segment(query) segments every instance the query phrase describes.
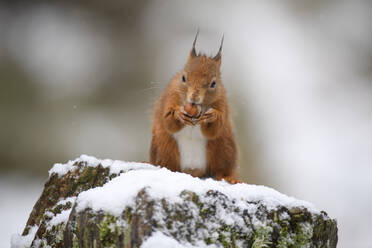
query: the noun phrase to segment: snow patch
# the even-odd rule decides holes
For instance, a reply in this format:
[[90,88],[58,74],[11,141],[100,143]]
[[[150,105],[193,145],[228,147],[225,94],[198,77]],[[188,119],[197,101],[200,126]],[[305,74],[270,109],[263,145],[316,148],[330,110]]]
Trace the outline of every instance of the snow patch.
[[60,213],[55,216],[48,222],[48,226],[54,226],[62,223],[66,223],[68,219],[72,209],[71,207],[70,209],[64,210]]
[[58,225],[62,223],[64,224],[67,223],[68,219],[72,209],[73,204],[75,203],[76,197],[68,197],[68,198],[60,200],[59,202],[54,205],[56,206],[67,205],[69,202],[71,207],[67,209],[60,211],[62,212],[55,215],[53,214],[55,213],[48,211],[44,214],[52,218],[47,223],[47,228],[50,229],[54,226]]
[[[77,211],[81,211],[88,207],[96,211],[103,210],[119,217],[126,206],[135,206],[134,200],[139,191],[146,188],[149,195],[155,199],[160,199],[164,198],[171,202],[182,202],[180,195],[182,191],[186,190],[194,192],[200,196],[204,196],[207,191],[212,190],[220,192],[243,207],[254,213],[257,209],[248,202],[260,202],[267,207],[268,210],[275,210],[279,206],[284,206],[288,208],[297,207],[306,207],[310,212],[319,213],[313,204],[290,197],[280,193],[270,188],[263,186],[243,184],[238,184],[232,185],[222,181],[218,181],[211,179],[204,179],[196,178],[184,173],[176,172],[172,172],[165,168],[160,168],[155,170],[139,169],[126,172],[111,180],[101,187],[93,188],[79,194],[77,201]],[[131,167],[137,164],[120,162],[122,167]]]
[[282,222],[282,220],[286,220],[290,219],[290,217],[288,213],[286,212],[281,212],[283,213],[280,213],[279,218]]
[[38,226],[35,225],[30,228],[28,235],[23,236],[19,234],[13,234],[11,237],[11,248],[25,248],[30,247],[33,240],[38,229]]
[[73,206],[74,201],[75,203],[76,198],[75,196],[71,196],[73,197],[69,197],[61,200],[56,204],[56,206],[59,205],[66,205],[67,203],[71,203]]
[[217,246],[213,245],[206,245],[205,243],[201,243],[196,246],[193,246],[189,244],[183,244],[174,239],[174,238],[167,236],[160,232],[156,232],[151,236],[145,240],[141,246],[141,248],[151,248],[155,247],[170,248],[190,248],[203,247],[214,248]]
[[73,171],[74,167],[73,165],[75,161],[69,161],[68,163],[64,164],[56,163],[49,171],[49,176],[50,176],[54,173],[58,175],[60,177],[64,175],[70,171]]
[[100,165],[104,168],[110,168],[110,174],[117,174],[121,171],[126,171],[136,169],[154,169],[157,168],[149,164],[144,163],[132,162],[123,162],[123,161],[107,159],[101,160],[94,157],[83,154],[78,158],[74,160],[71,160],[64,164],[58,163],[54,164],[54,165],[49,171],[49,176],[56,173],[60,177],[68,173],[78,169],[78,164],[82,162],[86,163],[87,166],[92,167],[96,167]]

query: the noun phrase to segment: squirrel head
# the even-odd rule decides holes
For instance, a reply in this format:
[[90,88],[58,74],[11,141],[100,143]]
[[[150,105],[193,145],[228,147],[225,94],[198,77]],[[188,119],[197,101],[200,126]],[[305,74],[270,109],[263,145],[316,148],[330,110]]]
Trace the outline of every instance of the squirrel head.
[[221,80],[221,75],[220,71],[221,63],[221,54],[223,42],[223,36],[222,38],[220,47],[218,53],[213,57],[206,56],[205,54],[197,54],[195,48],[198,32],[197,33],[187,61],[182,72],[179,75],[179,80],[180,92],[185,104],[190,103],[208,106],[218,99],[218,98],[224,90]]

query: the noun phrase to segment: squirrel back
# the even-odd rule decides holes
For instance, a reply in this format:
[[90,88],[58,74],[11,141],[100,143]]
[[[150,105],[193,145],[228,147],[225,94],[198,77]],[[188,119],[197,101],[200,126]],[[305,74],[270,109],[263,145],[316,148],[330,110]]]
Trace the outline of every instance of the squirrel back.
[[221,54],[223,39],[217,56],[209,57],[203,54],[196,54],[195,47],[197,34],[194,41],[193,46],[183,70],[176,74],[170,82],[165,90],[155,103],[153,120],[152,137],[150,152],[150,162],[156,165],[162,166],[174,171],[184,172],[199,177],[213,177],[219,180],[224,179],[232,183],[241,182],[235,178],[235,172],[237,165],[237,149],[231,124],[226,92],[221,79]]

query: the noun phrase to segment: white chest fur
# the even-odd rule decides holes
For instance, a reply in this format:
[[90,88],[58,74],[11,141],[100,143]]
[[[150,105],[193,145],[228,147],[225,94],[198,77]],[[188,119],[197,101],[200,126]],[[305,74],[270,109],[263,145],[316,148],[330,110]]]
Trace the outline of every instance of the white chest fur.
[[206,160],[206,144],[207,142],[200,129],[199,125],[195,126],[186,126],[180,131],[174,134],[174,136],[177,142],[180,155],[180,166],[182,171],[188,169],[192,169],[205,170],[207,161]]

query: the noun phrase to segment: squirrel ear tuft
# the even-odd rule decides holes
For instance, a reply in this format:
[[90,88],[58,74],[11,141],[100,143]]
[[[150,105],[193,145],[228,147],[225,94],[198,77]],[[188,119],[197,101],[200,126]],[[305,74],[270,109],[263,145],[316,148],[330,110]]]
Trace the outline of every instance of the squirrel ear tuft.
[[221,59],[221,55],[224,38],[224,36],[223,34],[221,41],[220,47],[218,53],[214,56],[216,57],[213,57],[214,60],[219,61]]
[[192,58],[193,57],[197,56],[195,48],[196,41],[199,33],[199,29],[198,27],[197,32],[195,38],[193,42],[193,44],[192,49],[190,54]]

